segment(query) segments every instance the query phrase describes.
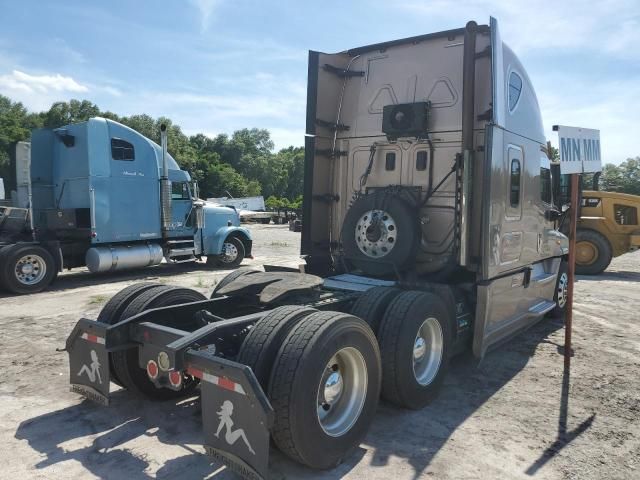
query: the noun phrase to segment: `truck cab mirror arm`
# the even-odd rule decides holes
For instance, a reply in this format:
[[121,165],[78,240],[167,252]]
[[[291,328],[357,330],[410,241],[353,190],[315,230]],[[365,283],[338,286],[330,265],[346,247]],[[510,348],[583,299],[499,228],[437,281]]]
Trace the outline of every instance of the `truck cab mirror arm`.
[[544,213],[545,220],[550,221],[555,221],[559,219],[562,214],[560,211],[555,208],[551,207],[553,208],[546,209]]

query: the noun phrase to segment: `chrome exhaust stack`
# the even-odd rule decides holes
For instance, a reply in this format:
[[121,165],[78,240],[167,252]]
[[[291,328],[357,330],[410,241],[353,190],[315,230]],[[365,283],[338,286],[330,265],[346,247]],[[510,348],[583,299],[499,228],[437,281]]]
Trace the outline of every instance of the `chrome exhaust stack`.
[[469,238],[469,204],[471,193],[471,183],[473,164],[473,131],[475,119],[474,107],[475,103],[475,73],[476,51],[476,36],[478,29],[476,22],[470,21],[466,25],[464,37],[463,70],[463,86],[462,135],[462,157],[461,174],[462,190],[460,194],[459,245],[459,264],[466,267],[469,262],[468,254]]
[[165,124],[162,124],[160,128],[161,132],[162,164],[162,174],[160,180],[160,199],[161,215],[162,233],[165,238],[170,228],[172,215],[171,214],[171,183],[168,177],[168,157],[167,134],[167,128]]

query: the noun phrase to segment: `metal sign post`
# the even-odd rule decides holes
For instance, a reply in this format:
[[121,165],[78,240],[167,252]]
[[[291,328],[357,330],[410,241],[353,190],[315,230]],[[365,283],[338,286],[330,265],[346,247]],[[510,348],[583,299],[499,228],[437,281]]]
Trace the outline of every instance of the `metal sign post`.
[[570,174],[571,180],[570,218],[569,235],[568,296],[566,307],[565,326],[564,366],[567,371],[570,367],[572,348],[573,297],[575,274],[575,254],[576,236],[579,206],[579,190],[581,174],[601,171],[600,131],[596,130],[583,128],[562,126],[554,126],[553,130],[558,132],[559,140],[560,166],[561,174]]
[[578,215],[579,190],[580,174],[571,174],[571,181],[570,185],[571,191],[571,199],[569,235],[568,274],[568,287],[567,292],[568,296],[565,313],[565,333],[564,356],[564,367],[569,370],[572,350],[571,346],[572,340],[573,295],[574,291],[575,265],[575,255],[576,235]]

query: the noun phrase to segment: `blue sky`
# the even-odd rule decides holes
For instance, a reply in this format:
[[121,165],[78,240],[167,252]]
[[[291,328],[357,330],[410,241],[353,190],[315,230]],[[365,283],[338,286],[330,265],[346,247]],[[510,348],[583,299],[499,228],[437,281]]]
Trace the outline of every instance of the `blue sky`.
[[45,110],[53,101],[84,97],[120,115],[139,113],[170,116],[188,134],[203,132],[210,135],[253,126],[270,129],[277,147],[303,144],[306,93],[307,53],[309,49],[331,52],[376,42],[463,26],[469,19],[487,24],[490,14],[499,19],[503,38],[520,56],[537,90],[548,138],[556,141],[550,127],[554,124],[574,125],[601,129],[604,161],[617,163],[640,152],[640,0],[619,0],[538,2],[467,0],[326,1],[291,1],[267,2],[252,0],[63,1],[0,0],[3,21],[0,30],[0,93],[22,102],[31,110]]

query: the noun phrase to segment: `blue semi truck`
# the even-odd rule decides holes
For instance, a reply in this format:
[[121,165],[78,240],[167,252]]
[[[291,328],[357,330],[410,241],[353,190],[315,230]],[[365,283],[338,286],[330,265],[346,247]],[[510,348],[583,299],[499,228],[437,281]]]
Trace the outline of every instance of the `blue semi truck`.
[[16,199],[21,205],[0,207],[0,287],[15,293],[32,293],[45,289],[63,268],[87,267],[92,272],[105,272],[160,264],[164,258],[169,264],[200,260],[206,255],[207,265],[235,268],[246,257],[251,257],[252,239],[249,231],[241,226],[236,209],[211,204],[199,199],[197,185],[167,152],[167,134],[165,125],[161,127],[161,146],[122,124],[104,118],[93,118],[85,122],[54,129],[39,129],[32,132],[31,142],[16,145],[15,161],[17,174]]

